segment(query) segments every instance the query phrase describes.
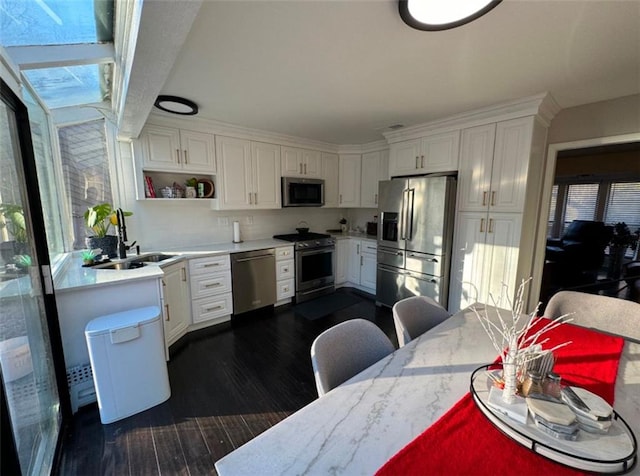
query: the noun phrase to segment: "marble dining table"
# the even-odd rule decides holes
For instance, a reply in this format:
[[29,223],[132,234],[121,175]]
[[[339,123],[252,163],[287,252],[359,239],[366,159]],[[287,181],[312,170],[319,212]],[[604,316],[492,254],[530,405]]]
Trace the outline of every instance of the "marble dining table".
[[[290,416],[216,462],[216,470],[221,476],[240,475],[278,475],[329,474],[372,475],[394,455],[436,421],[469,391],[470,376],[474,369],[495,359],[497,353],[470,307],[455,314],[440,324]],[[626,340],[620,361],[615,390],[615,409],[627,422],[636,436],[640,436],[640,343]],[[479,304],[475,306],[479,312],[492,311],[487,305]],[[639,464],[628,474],[640,474]]]

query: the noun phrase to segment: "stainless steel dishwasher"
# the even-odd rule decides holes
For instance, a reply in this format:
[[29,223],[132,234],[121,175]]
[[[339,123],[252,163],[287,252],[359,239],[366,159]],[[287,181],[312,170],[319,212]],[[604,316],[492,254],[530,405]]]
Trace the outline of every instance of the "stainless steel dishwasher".
[[233,297],[233,314],[239,314],[266,306],[275,304],[276,298],[275,248],[231,254],[231,262]]

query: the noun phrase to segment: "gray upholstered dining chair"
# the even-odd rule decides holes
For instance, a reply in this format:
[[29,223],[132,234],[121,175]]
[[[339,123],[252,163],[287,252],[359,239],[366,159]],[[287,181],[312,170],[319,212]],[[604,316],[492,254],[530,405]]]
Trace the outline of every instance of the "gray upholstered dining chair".
[[381,329],[371,322],[361,318],[357,318],[336,325],[321,333],[314,341],[311,347],[311,359],[318,393],[320,397],[394,351],[394,346]]
[[399,345],[401,347],[420,335],[439,324],[450,316],[447,310],[434,300],[425,296],[411,296],[395,303],[392,310],[395,327]]
[[573,324],[596,329],[606,332],[626,337],[640,342],[640,304],[630,301],[612,297],[571,291],[561,291],[552,296],[545,309],[544,316],[550,318],[556,318],[564,314],[573,313],[570,317]]

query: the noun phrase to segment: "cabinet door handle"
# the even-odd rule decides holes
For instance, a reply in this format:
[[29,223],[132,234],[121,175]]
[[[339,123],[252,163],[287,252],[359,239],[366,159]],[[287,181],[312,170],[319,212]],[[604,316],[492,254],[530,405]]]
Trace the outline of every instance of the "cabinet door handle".
[[186,268],[182,267],[184,268],[181,268],[181,273],[182,281],[185,281],[185,283],[187,279],[186,278]]
[[216,306],[214,307],[205,309],[205,312],[211,312],[217,310],[222,309],[222,306]]
[[416,164],[415,168],[418,169],[419,167],[419,156],[416,156]]
[[219,263],[206,263],[208,264],[204,264],[203,267],[206,268],[211,267],[218,266],[221,264]]
[[304,167],[304,173],[306,176],[307,172],[307,165],[305,162]]
[[188,162],[187,150],[186,149],[182,152],[184,152],[184,164],[187,164]]
[[287,267],[283,268],[282,271],[283,273],[287,273],[289,272],[289,268]]
[[249,199],[249,204],[251,205],[253,204],[252,197],[252,193],[250,192],[248,193]]
[[341,205],[342,201],[342,194],[340,194],[339,197],[339,202]]
[[257,192],[255,192],[254,195],[254,204],[257,205],[258,203]]
[[360,266],[363,266],[363,257],[361,254],[360,259]]
[[299,164],[300,172],[299,172],[302,176],[303,172],[303,164],[301,163]]
[[219,282],[215,282],[217,283],[213,283],[207,284],[206,283],[205,288],[209,288],[221,286],[222,284]]
[[360,254],[360,244],[357,244],[357,254]]
[[176,149],[177,163],[180,164],[180,150],[178,149]]
[[493,231],[493,220],[491,217],[489,220],[489,224],[488,231],[489,233],[493,233],[494,229]]
[[480,232],[483,233],[484,231],[484,224],[485,220],[486,219],[482,218],[480,224]]
[[495,199],[496,193],[497,192],[493,191],[491,193],[491,206],[495,206]]
[[422,155],[421,158],[421,167],[424,168],[424,155]]
[[378,204],[378,196],[377,192],[374,196],[374,203],[377,204]]
[[486,206],[487,191],[483,191],[483,195],[482,206]]
[[170,320],[170,315],[169,306],[168,304],[164,304],[165,308],[167,317],[166,321],[169,322]]

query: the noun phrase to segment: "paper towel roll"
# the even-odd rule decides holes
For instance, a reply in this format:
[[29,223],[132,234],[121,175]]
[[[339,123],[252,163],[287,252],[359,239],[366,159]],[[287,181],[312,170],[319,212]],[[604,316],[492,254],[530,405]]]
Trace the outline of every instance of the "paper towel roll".
[[240,231],[239,222],[234,220],[233,225],[233,242],[235,243],[239,243],[241,242],[240,235]]

